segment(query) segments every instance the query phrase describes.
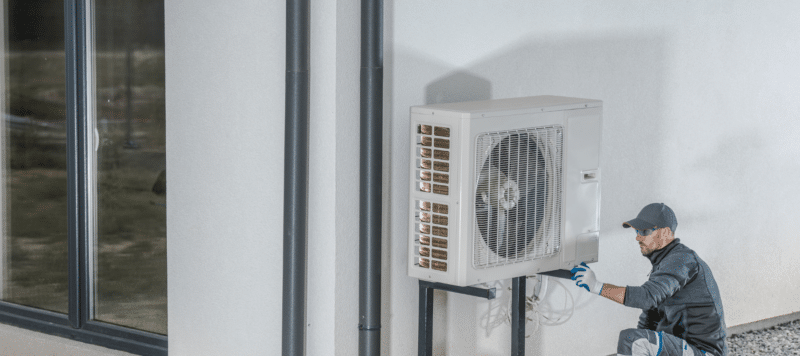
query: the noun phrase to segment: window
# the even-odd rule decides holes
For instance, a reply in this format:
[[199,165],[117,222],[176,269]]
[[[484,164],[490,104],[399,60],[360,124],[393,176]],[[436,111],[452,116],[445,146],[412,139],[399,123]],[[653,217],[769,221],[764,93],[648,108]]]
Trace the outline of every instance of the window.
[[0,153],[2,234],[0,260],[0,322],[141,354],[166,354],[167,339],[166,252],[166,178],[164,60],[164,0],[3,0],[4,17],[0,31],[5,40],[0,86],[0,110],[4,116],[0,132]]
[[163,1],[95,0],[95,35],[94,56],[96,91],[95,119],[99,142],[96,154],[96,256],[95,319],[158,333],[166,334],[166,186]]
[[2,300],[23,305],[61,313],[68,312],[67,229],[67,186],[65,82],[64,7],[37,8],[29,12],[28,2],[7,0],[5,5],[7,15],[5,33],[6,42],[2,104],[3,108],[2,159],[2,230],[3,234],[2,275]]

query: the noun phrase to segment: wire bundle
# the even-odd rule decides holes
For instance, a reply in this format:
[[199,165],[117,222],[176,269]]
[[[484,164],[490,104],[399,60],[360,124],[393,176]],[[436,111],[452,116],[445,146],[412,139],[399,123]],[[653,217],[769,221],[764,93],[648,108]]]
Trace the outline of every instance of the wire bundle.
[[[556,326],[564,324],[571,318],[574,313],[575,307],[575,300],[567,287],[557,280],[551,281],[561,286],[564,290],[566,295],[564,308],[558,311],[550,307],[548,303],[543,303],[547,297],[548,285],[550,282],[547,276],[534,275],[532,276],[527,276],[528,280],[532,278],[536,280],[533,291],[530,296],[526,296],[526,327],[529,321],[533,323],[533,329],[526,333],[526,339],[537,333],[541,326]],[[487,312],[481,319],[481,324],[484,325],[487,332],[488,337],[494,329],[504,324],[511,325],[511,301],[510,294],[508,292],[501,302],[494,306],[491,306]],[[500,281],[496,281],[493,286],[498,289],[502,289],[504,284]],[[512,288],[505,287],[510,293]]]

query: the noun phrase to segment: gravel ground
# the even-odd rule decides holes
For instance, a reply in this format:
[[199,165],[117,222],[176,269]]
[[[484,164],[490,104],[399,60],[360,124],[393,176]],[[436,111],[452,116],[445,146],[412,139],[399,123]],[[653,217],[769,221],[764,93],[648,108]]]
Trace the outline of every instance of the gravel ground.
[[730,336],[728,340],[729,356],[771,356],[800,355],[800,320],[798,320],[761,330],[751,331],[740,334]]

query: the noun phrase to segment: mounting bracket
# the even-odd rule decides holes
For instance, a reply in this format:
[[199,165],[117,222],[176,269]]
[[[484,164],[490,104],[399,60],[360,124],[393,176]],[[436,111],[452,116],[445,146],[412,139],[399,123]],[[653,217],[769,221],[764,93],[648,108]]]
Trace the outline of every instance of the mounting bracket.
[[[496,294],[495,288],[485,289],[474,287],[463,287],[434,282],[419,280],[419,323],[418,356],[432,356],[433,314],[433,293],[434,289],[474,296],[490,300],[495,298]],[[512,278],[511,335],[511,356],[524,356],[525,349],[526,296],[527,276]],[[555,270],[537,274],[561,278],[570,279],[572,275],[568,270]]]
[[[485,289],[474,287],[462,287],[439,283],[419,280],[419,323],[418,356],[432,356],[433,316],[433,305],[434,289],[474,296],[490,300],[495,298],[496,294],[495,288]],[[512,356],[524,356],[525,330],[525,297],[527,276],[512,278]]]

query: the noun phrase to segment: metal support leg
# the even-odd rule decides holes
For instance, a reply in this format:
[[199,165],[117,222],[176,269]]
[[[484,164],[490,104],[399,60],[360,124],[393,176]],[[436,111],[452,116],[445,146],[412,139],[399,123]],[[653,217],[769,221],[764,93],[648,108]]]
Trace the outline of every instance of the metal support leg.
[[[483,298],[490,300],[496,298],[496,292],[495,288],[484,289],[469,286],[464,287],[420,280],[419,283],[419,319],[418,356],[432,356],[433,316],[433,301],[435,289]],[[526,276],[515,279],[514,290],[516,294],[518,279],[522,279],[522,342],[522,353],[513,353],[513,355],[523,355],[524,349],[525,295],[525,284]]]
[[433,316],[433,308],[434,288],[430,287],[428,283],[420,281],[419,290],[419,326],[418,349],[418,356],[432,356]]
[[527,278],[524,276],[522,277],[513,278],[512,283],[512,294],[511,327],[512,331],[511,340],[511,356],[524,356],[525,352],[525,335],[526,313],[526,284]]

